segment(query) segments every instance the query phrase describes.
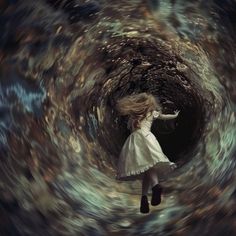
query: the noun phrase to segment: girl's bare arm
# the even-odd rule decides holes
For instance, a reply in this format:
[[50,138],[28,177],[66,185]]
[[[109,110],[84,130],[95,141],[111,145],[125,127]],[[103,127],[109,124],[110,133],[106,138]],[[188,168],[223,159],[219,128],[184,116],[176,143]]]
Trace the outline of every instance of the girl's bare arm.
[[175,114],[162,114],[160,113],[158,117],[158,119],[164,120],[168,120],[173,119],[177,117],[179,113],[179,111],[175,111]]

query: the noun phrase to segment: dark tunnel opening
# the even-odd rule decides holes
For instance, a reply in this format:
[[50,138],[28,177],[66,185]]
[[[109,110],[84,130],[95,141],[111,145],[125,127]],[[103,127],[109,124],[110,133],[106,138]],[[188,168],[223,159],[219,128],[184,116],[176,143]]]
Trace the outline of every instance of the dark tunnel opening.
[[[102,102],[106,108],[105,118],[100,127],[103,131],[97,136],[99,144],[116,159],[119,155],[123,143],[130,133],[126,126],[127,117],[120,117],[115,108],[117,98],[133,93],[146,92],[153,94],[161,102],[163,109],[163,113],[172,113],[176,110],[181,110],[180,114],[177,119],[168,121],[156,120],[153,122],[152,131],[159,142],[165,154],[169,157],[171,161],[176,162],[181,166],[192,159],[191,152],[197,144],[201,136],[204,129],[204,120],[205,114],[203,100],[199,92],[199,88],[196,84],[192,83],[191,78],[187,78],[181,70],[178,70],[179,64],[183,63],[176,55],[169,53],[164,47],[158,47],[158,42],[142,41],[136,38],[136,41],[124,40],[118,46],[116,42],[110,45],[108,50],[104,50],[101,54],[102,61],[108,63],[104,63],[104,68],[108,82],[101,86],[98,94],[94,94],[94,98],[92,104],[96,107],[100,107]],[[117,60],[117,64],[112,63],[112,70],[110,67],[110,55],[109,51],[111,47],[116,48],[116,54],[112,56],[113,60]],[[107,90],[107,84],[114,89]],[[124,53],[127,49],[129,53]],[[112,163],[117,163],[113,159]],[[126,64],[121,63],[125,60]],[[103,138],[105,133],[106,139]]]

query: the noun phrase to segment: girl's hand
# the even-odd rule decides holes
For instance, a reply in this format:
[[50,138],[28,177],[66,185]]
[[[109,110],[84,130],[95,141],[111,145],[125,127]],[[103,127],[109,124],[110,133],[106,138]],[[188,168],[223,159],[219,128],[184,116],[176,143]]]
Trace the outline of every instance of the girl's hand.
[[174,112],[176,116],[177,117],[180,111],[181,110],[175,110]]

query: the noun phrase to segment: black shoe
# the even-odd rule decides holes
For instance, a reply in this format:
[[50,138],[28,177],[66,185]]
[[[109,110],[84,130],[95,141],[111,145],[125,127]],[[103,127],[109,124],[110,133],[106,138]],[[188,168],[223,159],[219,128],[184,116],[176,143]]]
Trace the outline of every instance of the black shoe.
[[157,184],[153,187],[152,188],[152,194],[151,205],[155,206],[160,204],[161,203],[161,199],[162,187],[158,184]]
[[148,213],[149,212],[149,208],[148,197],[145,195],[143,195],[141,199],[141,203],[140,210],[141,213]]

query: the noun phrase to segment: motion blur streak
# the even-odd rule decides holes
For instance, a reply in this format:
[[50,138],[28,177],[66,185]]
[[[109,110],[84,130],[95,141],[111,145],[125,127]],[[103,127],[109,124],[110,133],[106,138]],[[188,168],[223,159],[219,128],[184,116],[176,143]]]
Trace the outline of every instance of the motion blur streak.
[[[24,0],[0,0],[0,7],[0,175],[0,236],[37,235],[80,235],[84,236],[125,235],[204,235],[236,235],[236,205],[235,146],[236,128],[235,124],[236,92],[236,0],[198,0],[194,1],[174,0],[40,0],[36,1]],[[154,121],[153,131],[167,156],[178,164],[178,169],[163,183],[164,191],[162,204],[152,208],[150,214],[144,215],[139,212],[141,185],[139,181],[115,181],[116,166],[120,150],[129,133],[126,127],[126,117],[119,117],[114,107],[117,98],[131,93],[143,91],[152,93],[160,99],[166,113],[181,110],[180,114],[176,121]]]

